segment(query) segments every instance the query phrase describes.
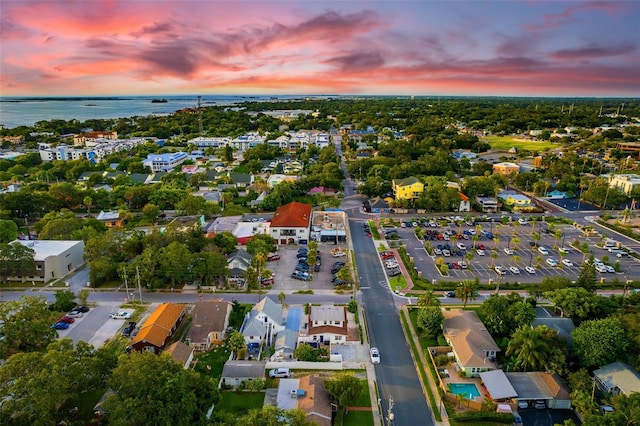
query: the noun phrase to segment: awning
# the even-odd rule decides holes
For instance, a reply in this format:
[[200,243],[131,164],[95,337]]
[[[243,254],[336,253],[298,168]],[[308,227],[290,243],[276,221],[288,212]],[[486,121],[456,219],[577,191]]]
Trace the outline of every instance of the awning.
[[485,387],[491,396],[492,399],[497,400],[502,400],[519,396],[502,370],[492,370],[486,372],[480,373],[480,377]]

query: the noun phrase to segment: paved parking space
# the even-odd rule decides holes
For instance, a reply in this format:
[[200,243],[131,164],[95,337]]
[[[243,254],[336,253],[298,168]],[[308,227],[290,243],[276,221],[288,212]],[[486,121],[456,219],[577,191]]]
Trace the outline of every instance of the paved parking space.
[[[424,249],[425,242],[415,236],[416,227],[397,227],[400,238],[407,248],[409,255],[413,257],[416,268],[424,277],[438,280],[445,279],[462,280],[477,277],[483,281],[496,280],[499,276],[495,269],[497,265],[507,272],[502,277],[502,281],[539,282],[544,276],[564,276],[574,280],[580,274],[580,264],[591,255],[598,259],[603,259],[612,266],[619,261],[620,272],[598,273],[598,279],[610,280],[640,279],[640,264],[634,258],[628,257],[619,258],[596,245],[602,243],[599,237],[585,238],[581,231],[570,225],[558,224],[549,232],[544,231],[549,227],[545,222],[519,224],[516,217],[510,223],[504,224],[494,221],[471,226],[467,224],[439,226],[435,228],[423,227],[424,230],[433,230],[442,235],[446,233],[452,234],[449,241],[433,238],[428,242],[434,250],[434,255],[429,255]],[[442,276],[436,267],[434,262],[439,258],[450,264],[448,276]],[[585,256],[570,244],[576,240],[589,245],[590,253]],[[535,231],[539,236],[538,245],[547,249],[548,254],[541,253],[537,247],[532,247],[534,239],[531,233]],[[468,269],[455,269],[454,264],[463,261],[469,265]],[[469,234],[466,239],[457,240],[453,235],[465,235],[465,231]],[[529,265],[537,270],[532,275],[524,270]],[[466,250],[458,250],[456,246],[458,241],[464,244]],[[559,266],[553,266],[547,263],[547,259],[553,259]],[[484,256],[478,253],[475,248],[484,248]],[[465,256],[468,252],[474,253],[470,260]],[[517,274],[510,271],[511,266],[517,268]],[[445,248],[449,247],[450,256],[446,256]],[[568,250],[564,255],[559,252],[561,248]],[[562,265],[563,258],[572,263]],[[554,235],[557,230],[562,231],[560,236]]]
[[[96,348],[100,347],[115,335],[120,332],[120,330],[127,321],[123,320],[115,320],[108,317],[111,312],[119,310],[119,304],[102,304],[92,308],[80,318],[76,318],[74,323],[67,329],[58,331],[59,338],[66,337],[70,338],[75,342],[82,340],[91,344]],[[133,313],[133,309],[125,310]]]
[[349,344],[350,345],[331,345],[331,352],[334,354],[341,354],[344,362],[367,362],[369,359],[369,351],[368,347],[364,345],[358,344],[353,345]]
[[332,256],[331,251],[336,248],[347,250],[346,244],[318,243],[318,249],[321,259],[321,263],[320,270],[316,273],[311,266],[309,273],[312,279],[309,281],[303,281],[292,278],[290,273],[294,272],[298,260],[296,256],[300,247],[307,247],[305,246],[284,246],[279,248],[278,252],[280,259],[276,261],[267,262],[266,268],[270,269],[274,274],[274,281],[273,290],[294,291],[308,289],[317,290],[321,289],[328,290],[334,289],[334,285],[331,281],[332,276],[331,269],[332,264],[337,261],[349,262],[350,257],[347,255],[342,257],[336,258]]

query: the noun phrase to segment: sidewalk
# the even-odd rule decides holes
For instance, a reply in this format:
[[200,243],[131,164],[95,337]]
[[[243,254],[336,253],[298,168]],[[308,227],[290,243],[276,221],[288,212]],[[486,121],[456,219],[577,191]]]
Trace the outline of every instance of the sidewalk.
[[[427,395],[426,385],[430,388],[431,392],[434,396],[436,402],[441,409],[441,421],[436,421],[434,416],[432,419],[435,425],[440,426],[448,426],[449,424],[447,413],[443,406],[438,387],[433,378],[430,371],[428,371],[428,364],[431,361],[426,358],[422,349],[418,343],[418,338],[411,322],[408,319],[407,323],[409,328],[408,332],[411,334],[404,336],[408,339],[412,339],[416,342],[416,346],[421,363],[426,367],[425,375],[427,378],[427,383],[424,383],[422,376],[418,373],[418,377],[422,386],[426,401],[431,411],[432,408]],[[401,309],[405,314],[407,319],[410,317],[406,305],[402,305]],[[417,370],[419,367],[415,359],[413,360]],[[410,350],[412,358],[414,357],[413,350]],[[403,331],[405,330],[403,326]]]

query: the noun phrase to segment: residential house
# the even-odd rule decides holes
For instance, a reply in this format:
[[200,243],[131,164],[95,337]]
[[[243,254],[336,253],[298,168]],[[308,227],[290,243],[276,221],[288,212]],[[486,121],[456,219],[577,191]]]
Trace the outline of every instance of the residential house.
[[140,351],[149,351],[157,354],[163,350],[175,332],[185,316],[185,306],[171,303],[163,303],[151,313],[140,328],[130,345],[133,350]]
[[277,208],[271,221],[270,226],[270,235],[280,244],[305,244],[309,241],[311,214],[311,206],[307,204],[296,202],[292,202]]
[[369,200],[365,200],[363,203],[363,208],[366,212],[371,213],[381,213],[390,212],[390,206],[388,201],[380,197],[374,197]]
[[192,315],[192,320],[186,339],[190,347],[198,351],[208,351],[213,346],[217,346],[222,345],[229,322],[229,317],[232,310],[232,304],[221,299],[212,299],[214,300],[196,301]]
[[323,380],[319,377],[307,375],[299,379],[280,379],[276,399],[276,403],[278,408],[283,410],[300,409],[307,413],[307,420],[310,422],[319,426],[330,426],[333,424],[332,419],[332,411],[329,393],[323,385]]
[[464,194],[458,191],[458,195],[460,199],[459,207],[458,208],[458,212],[470,212],[471,210],[471,205],[469,197]]
[[464,158],[469,159],[469,160],[477,158],[478,156],[477,154],[468,150],[455,150],[457,151],[453,151],[451,155],[455,158],[455,159],[460,160]]
[[449,310],[443,310],[444,318],[443,333],[445,338],[451,347],[455,357],[455,361],[460,371],[464,372],[468,377],[477,376],[482,372],[496,369],[495,359],[500,349],[477,315],[474,311],[467,311],[460,309],[453,309]]
[[498,202],[496,198],[490,197],[477,196],[475,200],[476,203],[481,212],[486,213],[496,213],[498,210]]
[[413,200],[417,199],[421,195],[424,190],[424,185],[418,178],[414,177],[410,177],[403,179],[392,179],[392,187],[395,200]]
[[500,174],[506,176],[513,174],[518,174],[520,170],[520,166],[517,164],[509,162],[502,162],[493,165],[493,174]]
[[282,174],[271,174],[267,179],[267,187],[271,189],[273,188],[277,185],[282,182],[294,182],[299,178],[296,176],[294,176]]
[[168,354],[177,362],[183,365],[183,369],[188,369],[190,366],[194,356],[194,349],[182,342],[177,341],[167,347],[164,352]]
[[251,266],[252,255],[245,250],[241,249],[228,255],[227,258],[229,273],[229,282],[238,284],[239,285],[244,285],[244,278],[246,270]]
[[531,324],[532,327],[545,326],[552,330],[556,331],[559,337],[564,338],[568,344],[571,344],[571,334],[575,327],[573,321],[569,318],[556,316],[550,312],[546,308],[538,307],[536,309],[536,317]]
[[85,245],[83,241],[45,240],[16,240],[10,244],[20,244],[34,250],[35,270],[28,275],[22,276],[13,276],[8,278],[13,280],[46,282],[52,279],[56,279],[64,277],[85,263],[83,258]]
[[301,328],[304,312],[302,308],[298,307],[290,307],[287,311],[287,316],[285,325],[285,329],[277,333],[274,348],[274,353],[272,356],[272,360],[277,361],[293,359],[293,353],[297,346],[298,334]]
[[511,207],[512,209],[517,210],[530,208],[533,204],[531,199],[524,195],[512,190],[505,190],[497,193],[497,198],[501,200],[506,205]]
[[[262,342],[262,339],[266,339],[267,345],[271,344],[277,333],[285,329],[282,306],[274,302],[270,298],[266,297],[257,303],[247,315],[245,319],[245,323],[248,327],[243,327],[243,334],[248,345],[251,343]],[[258,332],[261,327],[262,333]]]
[[323,344],[344,344],[348,339],[349,334],[348,329],[346,308],[344,306],[324,305],[319,306],[311,306],[310,311],[308,316],[307,329],[303,328],[300,333],[298,340],[299,343],[307,343],[316,345]]
[[614,362],[594,371],[594,379],[600,389],[605,393],[613,395],[623,394],[629,396],[633,393],[640,393],[640,374],[630,366],[621,362]]
[[554,199],[563,199],[568,198],[568,196],[565,192],[557,190],[550,191],[552,192],[547,193],[547,198]]
[[103,139],[114,140],[118,139],[117,131],[91,131],[80,134],[75,134],[73,137],[73,142],[74,146],[81,146],[85,145],[89,141],[94,141],[97,139]]
[[98,215],[96,219],[104,223],[107,228],[111,228],[122,227],[125,221],[119,217],[119,212],[115,211],[109,211],[107,212],[101,211]]
[[219,385],[219,387],[226,386],[239,387],[243,382],[252,381],[265,378],[266,361],[229,360],[224,364]]
[[252,174],[240,173],[229,173],[229,177],[237,189],[245,189],[254,183],[254,177]]

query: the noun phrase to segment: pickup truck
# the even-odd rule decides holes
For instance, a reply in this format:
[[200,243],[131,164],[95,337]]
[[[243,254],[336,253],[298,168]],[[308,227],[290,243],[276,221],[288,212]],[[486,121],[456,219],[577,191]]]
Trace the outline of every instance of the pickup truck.
[[110,314],[110,318],[115,319],[130,319],[132,315],[131,313],[124,311],[120,311],[118,312],[111,312]]

